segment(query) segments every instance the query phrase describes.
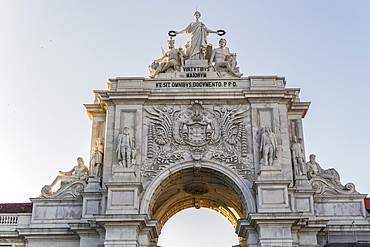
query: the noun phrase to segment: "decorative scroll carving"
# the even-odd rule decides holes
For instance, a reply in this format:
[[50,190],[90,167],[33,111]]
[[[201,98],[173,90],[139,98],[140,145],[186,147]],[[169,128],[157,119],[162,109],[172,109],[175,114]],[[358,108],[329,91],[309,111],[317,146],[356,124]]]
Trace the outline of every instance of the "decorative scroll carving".
[[358,193],[355,189],[355,185],[352,183],[347,183],[344,187],[340,181],[340,176],[338,172],[333,168],[328,169],[324,170],[315,159],[317,157],[313,154],[310,155],[310,160],[307,164],[308,171],[307,176],[311,185],[317,194],[349,194]]
[[64,186],[63,186],[55,192],[53,193],[48,185],[46,185],[43,187],[41,192],[43,197],[48,198],[62,199],[67,198],[74,198],[80,196],[81,192],[83,192],[85,187],[86,187],[86,182],[81,180],[80,180],[68,184]]
[[241,109],[241,106],[233,108],[223,107],[213,107],[214,109],[204,107],[202,102],[197,100],[190,103],[189,107],[183,110],[166,107],[146,109],[149,121],[148,136],[148,145],[147,158],[142,169],[142,173],[144,177],[152,177],[160,170],[172,164],[188,160],[212,160],[227,164],[231,167],[241,172],[245,176],[251,168],[250,162],[247,162],[248,158],[248,146],[246,126],[246,114],[249,108]]
[[[51,185],[46,185],[42,188],[41,193],[41,197],[50,198],[64,198],[75,197],[79,196],[86,186],[86,182],[88,178],[88,169],[86,165],[84,165],[84,161],[82,157],[77,157],[77,165],[73,167],[70,171],[66,172],[59,171],[60,175],[57,176]],[[52,189],[60,180],[60,188],[55,192],[52,191]]]

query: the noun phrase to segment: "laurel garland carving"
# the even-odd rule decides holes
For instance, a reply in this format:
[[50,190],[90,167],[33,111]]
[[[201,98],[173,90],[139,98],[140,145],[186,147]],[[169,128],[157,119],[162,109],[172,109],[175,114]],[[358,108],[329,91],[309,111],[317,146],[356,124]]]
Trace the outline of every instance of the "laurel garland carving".
[[172,164],[188,160],[198,161],[201,160],[211,160],[226,164],[230,167],[234,168],[236,172],[245,177],[252,173],[253,168],[248,156],[248,148],[247,123],[249,107],[221,107],[213,106],[212,108],[203,106],[203,102],[197,100],[190,103],[188,108],[184,109],[176,109],[169,107],[153,107],[146,109],[148,122],[148,136],[147,157],[142,168],[142,176],[149,178],[154,177],[159,171]]

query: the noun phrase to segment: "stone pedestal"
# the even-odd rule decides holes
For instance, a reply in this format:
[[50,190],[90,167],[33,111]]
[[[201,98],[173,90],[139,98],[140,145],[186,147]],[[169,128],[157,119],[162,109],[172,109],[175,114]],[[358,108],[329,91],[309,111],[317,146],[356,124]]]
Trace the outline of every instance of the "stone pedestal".
[[260,247],[283,246],[285,247],[293,246],[292,226],[298,221],[300,217],[300,213],[250,213],[247,219],[253,227],[254,226],[258,231],[259,238],[258,245]]
[[257,194],[257,212],[291,212],[289,201],[288,188],[290,181],[282,179],[282,174],[281,170],[279,166],[261,166],[258,178],[254,183],[253,187]]
[[139,214],[129,214],[109,215],[104,215],[96,216],[96,220],[102,224],[106,230],[106,234],[104,244],[105,247],[120,247],[122,246],[129,247],[148,246],[150,242],[150,239],[158,237],[158,226],[156,221],[149,221],[147,215]]
[[119,166],[114,170],[114,175],[105,185],[107,186],[108,192],[107,206],[106,213],[109,214],[131,214],[139,212],[139,195],[142,190],[142,186],[138,179],[134,170],[130,168],[123,168]]

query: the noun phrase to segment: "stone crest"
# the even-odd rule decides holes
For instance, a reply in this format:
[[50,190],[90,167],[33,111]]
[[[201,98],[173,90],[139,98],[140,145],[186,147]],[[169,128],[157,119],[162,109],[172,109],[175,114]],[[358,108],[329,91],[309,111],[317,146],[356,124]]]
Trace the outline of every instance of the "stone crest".
[[203,160],[211,160],[227,164],[233,167],[245,167],[251,165],[247,155],[248,151],[247,144],[246,119],[249,108],[244,109],[240,106],[232,108],[230,107],[213,106],[213,109],[204,106],[202,101],[195,100],[190,103],[188,108],[184,110],[167,107],[147,109],[147,117],[149,120],[147,157],[143,172],[143,176],[154,176],[162,168],[175,163],[188,160],[198,161]]

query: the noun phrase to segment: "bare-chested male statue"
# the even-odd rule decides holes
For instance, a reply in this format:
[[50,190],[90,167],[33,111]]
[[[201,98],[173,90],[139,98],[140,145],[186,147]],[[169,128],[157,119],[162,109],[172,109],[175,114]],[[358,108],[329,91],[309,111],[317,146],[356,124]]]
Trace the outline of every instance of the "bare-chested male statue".
[[215,62],[214,67],[216,71],[220,68],[226,68],[230,74],[231,73],[233,76],[240,77],[244,74],[235,72],[236,68],[236,54],[232,54],[226,46],[227,41],[225,39],[221,38],[219,42],[219,48],[214,49],[212,52],[211,58],[210,59],[210,63]]

